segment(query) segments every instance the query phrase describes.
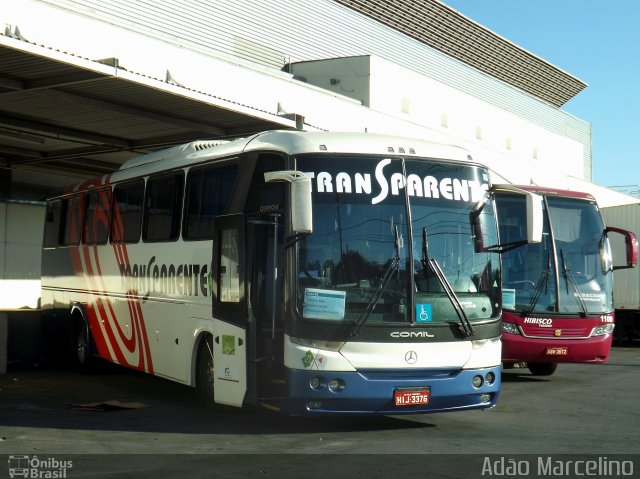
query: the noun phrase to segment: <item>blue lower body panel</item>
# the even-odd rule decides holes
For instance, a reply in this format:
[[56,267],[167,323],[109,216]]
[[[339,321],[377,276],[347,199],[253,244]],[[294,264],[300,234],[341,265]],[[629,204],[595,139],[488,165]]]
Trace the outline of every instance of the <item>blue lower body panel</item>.
[[[414,414],[490,408],[494,406],[498,398],[501,384],[500,366],[468,370],[372,370],[352,372],[344,372],[288,370],[288,399],[283,406],[283,412],[294,415],[317,415],[328,414],[373,415],[377,414],[390,415]],[[427,404],[395,406],[394,395],[395,390],[422,390],[429,389],[429,400]],[[471,382],[475,376],[481,376],[482,383],[478,388]],[[333,392],[328,385],[335,380],[339,386]],[[490,372],[495,379],[491,385],[486,379]]]

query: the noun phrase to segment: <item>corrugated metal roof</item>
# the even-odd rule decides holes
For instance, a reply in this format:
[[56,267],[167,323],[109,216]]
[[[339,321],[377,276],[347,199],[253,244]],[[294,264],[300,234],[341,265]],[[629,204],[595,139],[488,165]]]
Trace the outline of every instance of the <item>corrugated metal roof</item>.
[[203,138],[221,138],[238,136],[274,128],[295,128],[295,121],[208,94],[179,86],[164,80],[145,76],[120,68],[116,61],[106,64],[0,34],[0,169],[58,172],[76,176],[94,176],[116,170],[126,159],[169,146]]
[[366,0],[333,0],[372,18],[413,38],[443,52],[496,78],[500,79],[558,107],[562,106],[586,87],[586,83],[509,41],[437,0],[392,0],[384,2],[373,2]]

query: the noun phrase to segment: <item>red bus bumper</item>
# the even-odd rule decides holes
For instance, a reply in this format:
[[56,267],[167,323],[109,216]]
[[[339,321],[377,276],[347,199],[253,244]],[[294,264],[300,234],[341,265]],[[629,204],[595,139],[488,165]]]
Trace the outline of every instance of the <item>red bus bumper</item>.
[[520,335],[502,332],[502,363],[509,363],[521,362],[554,363],[606,363],[610,352],[613,335],[610,334],[583,339],[572,340],[547,338],[542,339],[536,338],[527,338]]

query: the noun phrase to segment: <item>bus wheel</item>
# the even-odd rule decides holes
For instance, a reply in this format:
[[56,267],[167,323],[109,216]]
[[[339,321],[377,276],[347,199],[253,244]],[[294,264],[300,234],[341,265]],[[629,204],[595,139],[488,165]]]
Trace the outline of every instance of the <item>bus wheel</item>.
[[533,375],[540,376],[548,376],[552,375],[555,371],[557,367],[557,363],[527,363],[528,368]]
[[205,405],[214,405],[214,371],[212,337],[208,334],[201,342],[199,347],[197,361],[197,367],[196,386],[199,397]]
[[86,373],[90,372],[94,369],[95,363],[95,359],[92,354],[90,348],[90,334],[86,320],[81,319],[77,322],[75,341],[75,359],[79,370]]

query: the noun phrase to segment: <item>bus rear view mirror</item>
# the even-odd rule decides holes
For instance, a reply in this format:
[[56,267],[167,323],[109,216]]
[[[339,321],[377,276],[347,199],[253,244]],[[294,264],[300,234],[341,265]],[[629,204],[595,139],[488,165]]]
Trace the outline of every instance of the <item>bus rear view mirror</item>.
[[[485,251],[492,251],[503,252],[525,244],[542,242],[543,218],[543,200],[541,196],[510,185],[499,185],[492,188],[487,196],[474,206],[470,214],[470,219],[476,252]],[[489,246],[485,245],[483,219],[483,211],[492,196],[495,202],[498,214],[498,225],[501,233],[499,244]]]
[[636,236],[633,232],[619,228],[613,227],[608,227],[604,230],[606,235],[612,232],[620,234],[624,237],[626,257],[626,265],[617,265],[612,267],[613,270],[630,268],[634,268],[637,264],[638,258],[638,242]]
[[530,192],[526,192],[527,225],[527,239],[528,243],[539,243],[542,241],[543,223],[543,200],[542,196]]
[[291,212],[291,224],[294,235],[301,234],[310,234],[313,230],[312,222],[311,191],[311,178],[302,172],[290,170],[281,171],[265,172],[264,175],[266,183],[277,182],[284,182],[289,183],[289,201]]

